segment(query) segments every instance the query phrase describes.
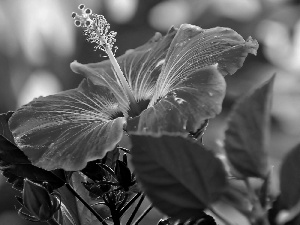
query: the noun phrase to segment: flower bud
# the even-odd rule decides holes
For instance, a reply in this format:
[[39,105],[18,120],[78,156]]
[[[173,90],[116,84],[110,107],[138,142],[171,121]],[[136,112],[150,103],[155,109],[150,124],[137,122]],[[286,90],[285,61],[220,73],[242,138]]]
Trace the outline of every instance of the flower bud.
[[52,218],[52,217],[57,210],[58,210],[59,206],[58,200],[48,192],[48,190],[44,187],[27,179],[24,180],[23,197],[23,205],[33,216],[41,221],[46,221]]

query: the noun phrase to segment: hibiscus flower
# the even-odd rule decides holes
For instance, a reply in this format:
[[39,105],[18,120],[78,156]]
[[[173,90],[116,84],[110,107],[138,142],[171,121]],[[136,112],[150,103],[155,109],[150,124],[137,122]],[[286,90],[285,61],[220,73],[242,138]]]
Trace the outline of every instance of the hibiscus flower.
[[103,158],[108,151],[113,150],[120,141],[125,130],[129,132],[149,132],[156,136],[165,133],[179,133],[184,136],[196,131],[206,120],[212,118],[221,111],[221,106],[226,90],[225,75],[235,73],[242,65],[248,53],[256,54],[258,43],[250,37],[247,41],[234,31],[228,28],[218,27],[206,30],[193,25],[184,24],[177,28],[171,28],[164,37],[158,32],[145,44],[133,50],[129,50],[123,55],[115,59],[111,49],[113,48],[115,32],[108,32],[109,25],[103,17],[95,14],[81,5],[82,15],[73,14],[75,25],[84,27],[88,40],[97,44],[96,48],[100,48],[106,52],[110,59],[99,63],[81,64],[75,61],[71,65],[71,69],[76,73],[82,74],[85,78],[78,88],[61,92],[50,96],[38,98],[23,106],[14,113],[9,122],[16,144],[27,155],[34,165],[49,170],[60,168],[67,170],[79,170],[85,167],[86,163],[93,160]]

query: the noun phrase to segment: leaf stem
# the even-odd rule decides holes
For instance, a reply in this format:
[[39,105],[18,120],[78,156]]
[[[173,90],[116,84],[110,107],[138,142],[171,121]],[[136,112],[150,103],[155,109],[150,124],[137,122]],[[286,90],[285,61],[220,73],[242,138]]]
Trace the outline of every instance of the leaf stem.
[[143,201],[145,197],[146,196],[142,195],[135,208],[127,222],[126,225],[130,225],[132,222],[135,216]]
[[137,219],[132,225],[138,225],[141,220],[148,214],[153,207],[152,205],[149,205],[145,210]]
[[125,212],[129,209],[129,208],[137,199],[138,198],[143,194],[141,193],[137,193],[125,206],[121,209],[119,213],[121,217]]
[[121,224],[120,219],[121,217],[118,210],[117,211],[115,202],[112,202],[109,195],[105,194],[103,197],[104,202],[105,202],[107,207],[110,209],[111,217],[113,221],[113,224],[115,225],[119,225]]
[[120,216],[119,213],[112,208],[110,208],[112,220],[113,220],[114,225],[120,225],[121,224],[120,220]]
[[260,224],[267,225],[269,225],[270,224],[267,217],[265,216],[267,215],[266,211],[262,206],[260,201],[259,200],[257,195],[253,189],[250,183],[248,178],[245,178],[244,181],[246,185],[247,189],[247,192],[249,196],[250,200],[253,205],[252,213],[255,219],[255,223],[256,221],[260,221]]
[[96,218],[104,225],[108,225],[105,221],[91,206],[76,192],[71,185],[67,183],[66,186],[69,191],[81,202],[82,202],[83,205],[87,207]]

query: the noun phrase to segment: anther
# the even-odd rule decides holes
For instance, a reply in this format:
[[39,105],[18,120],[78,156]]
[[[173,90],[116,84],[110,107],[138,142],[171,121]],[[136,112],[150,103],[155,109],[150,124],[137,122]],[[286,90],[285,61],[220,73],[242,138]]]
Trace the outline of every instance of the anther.
[[77,7],[81,10],[85,8],[85,5],[83,4],[81,4]]
[[73,12],[73,13],[71,14],[72,18],[76,19],[74,18],[78,16],[77,14],[78,13]]
[[92,10],[88,8],[86,10],[85,8],[85,12],[87,15],[91,15],[92,14]]
[[91,25],[91,21],[87,20],[85,23],[85,26],[90,26]]
[[81,25],[81,21],[77,20],[75,20],[74,23],[76,27],[80,27]]
[[114,56],[114,52],[112,52],[113,46],[116,40],[115,37],[117,32],[109,31],[110,25],[106,20],[103,15],[92,14],[92,10],[88,8],[86,10],[84,5],[80,4],[78,8],[81,10],[81,14],[76,17],[74,22],[75,26],[84,28],[84,33],[87,37],[87,41],[92,43],[96,43],[95,49],[99,49],[106,52],[117,75],[124,93],[127,97],[130,106],[133,112],[137,115],[141,112],[130,87],[115,57]]

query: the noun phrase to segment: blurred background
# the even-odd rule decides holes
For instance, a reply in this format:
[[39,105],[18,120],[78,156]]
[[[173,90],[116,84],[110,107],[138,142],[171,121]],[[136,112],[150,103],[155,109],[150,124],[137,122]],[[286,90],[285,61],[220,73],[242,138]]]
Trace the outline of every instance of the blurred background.
[[[300,141],[300,6],[300,0],[150,0],[63,0],[0,0],[0,113],[4,113],[30,101],[35,97],[48,95],[64,90],[77,87],[82,78],[70,70],[69,65],[74,59],[82,63],[97,62],[105,58],[100,57],[101,52],[93,50],[93,45],[86,42],[81,29],[76,28],[71,17],[71,12],[76,11],[79,4],[83,3],[97,13],[104,15],[111,25],[111,29],[117,32],[117,56],[122,54],[128,49],[137,47],[147,41],[157,31],[165,34],[171,25],[177,26],[183,23],[191,23],[206,29],[217,26],[230,27],[246,38],[251,36],[259,41],[260,46],[257,57],[249,55],[243,67],[235,75],[226,77],[228,84],[228,89],[223,108],[222,114],[210,122],[210,126],[205,135],[205,144],[212,147],[217,145],[218,140],[222,140],[226,126],[226,118],[230,109],[238,97],[244,94],[276,73],[272,114],[272,131],[270,147],[271,162],[276,172],[280,166],[280,162],[285,153]],[[31,224],[16,216],[14,196],[19,193],[13,191],[0,175],[0,224],[24,225]],[[151,214],[152,220],[158,220],[159,214],[155,211]],[[274,180],[274,191],[276,194],[276,174]],[[148,220],[143,224],[156,224]]]

